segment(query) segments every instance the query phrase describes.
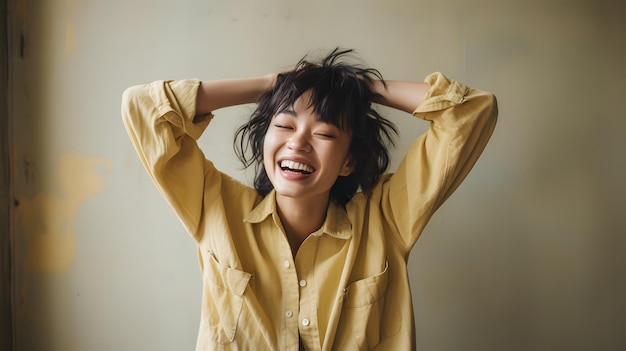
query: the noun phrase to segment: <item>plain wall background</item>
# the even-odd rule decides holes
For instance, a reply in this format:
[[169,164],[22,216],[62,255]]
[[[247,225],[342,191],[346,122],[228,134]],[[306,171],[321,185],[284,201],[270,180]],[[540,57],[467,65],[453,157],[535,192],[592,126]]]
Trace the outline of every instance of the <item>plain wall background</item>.
[[[9,105],[13,144],[11,150],[14,203],[12,219],[14,325],[16,350],[193,350],[199,321],[201,281],[194,244],[142,168],[120,119],[121,93],[126,87],[159,79],[248,77],[283,70],[308,53],[317,56],[337,46],[355,48],[365,63],[379,69],[387,79],[421,80],[431,71],[441,71],[470,85],[497,94],[501,114],[492,140],[467,180],[431,220],[411,255],[410,265],[419,350],[626,350],[626,236],[626,126],[623,84],[626,73],[626,5],[619,1],[577,0],[316,1],[120,0],[9,0]],[[220,111],[200,142],[207,155],[224,171],[246,181],[232,150],[233,131],[252,111],[251,105]],[[394,169],[412,140],[428,128],[424,122],[394,111],[386,111],[402,132],[393,156]]]

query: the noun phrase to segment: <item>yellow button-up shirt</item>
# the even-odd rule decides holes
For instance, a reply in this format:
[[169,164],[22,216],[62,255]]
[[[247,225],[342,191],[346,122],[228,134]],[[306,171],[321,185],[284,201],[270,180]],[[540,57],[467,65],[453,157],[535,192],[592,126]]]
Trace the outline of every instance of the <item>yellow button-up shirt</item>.
[[495,126],[497,107],[494,96],[448,79],[439,73],[433,73],[426,80],[432,87],[413,115],[431,122],[429,130],[414,142],[395,173],[383,175],[369,196],[358,192],[345,207],[331,203],[323,226],[304,241],[294,257],[277,213],[274,191],[263,198],[253,189],[218,171],[199,148],[196,142],[214,115],[194,116],[199,80],[159,81],[127,89],[123,96],[122,114],[126,128],[144,166],[197,244],[203,282],[201,318],[196,350],[298,350],[301,342],[307,350],[415,350],[413,314],[407,271],[407,255],[434,212],[460,184],[482,152]]

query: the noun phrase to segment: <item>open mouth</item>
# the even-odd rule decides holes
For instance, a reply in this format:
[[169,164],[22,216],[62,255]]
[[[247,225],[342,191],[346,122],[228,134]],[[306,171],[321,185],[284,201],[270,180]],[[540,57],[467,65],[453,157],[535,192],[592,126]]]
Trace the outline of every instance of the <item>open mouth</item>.
[[284,160],[280,162],[280,167],[283,171],[287,171],[292,172],[304,174],[309,174],[314,173],[315,169],[309,165],[298,162],[288,160]]

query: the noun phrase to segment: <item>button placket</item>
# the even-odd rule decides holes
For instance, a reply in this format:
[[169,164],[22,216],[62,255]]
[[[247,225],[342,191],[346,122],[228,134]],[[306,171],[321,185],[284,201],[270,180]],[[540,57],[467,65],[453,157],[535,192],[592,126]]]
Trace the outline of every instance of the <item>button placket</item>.
[[317,300],[319,292],[315,283],[315,264],[319,241],[320,236],[316,233],[308,236],[299,249],[294,262],[298,278],[293,283],[299,292],[299,310],[294,315],[294,319],[298,321],[300,338],[308,346],[314,349],[321,349],[317,311],[319,301]]
[[300,318],[298,317],[299,301],[299,287],[293,283],[298,281],[297,271],[295,263],[290,256],[292,250],[289,248],[281,253],[282,258],[277,263],[277,269],[279,269],[279,274],[281,278],[282,296],[282,328],[289,331],[281,336],[281,345],[280,349],[288,349],[294,345],[297,345],[298,335],[298,330],[300,327]]

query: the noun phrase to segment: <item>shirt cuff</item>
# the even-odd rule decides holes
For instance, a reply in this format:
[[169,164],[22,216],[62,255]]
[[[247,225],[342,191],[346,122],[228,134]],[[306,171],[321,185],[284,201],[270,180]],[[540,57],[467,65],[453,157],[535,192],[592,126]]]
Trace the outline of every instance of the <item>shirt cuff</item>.
[[415,110],[413,114],[417,116],[418,114],[442,110],[462,103],[465,97],[469,91],[469,87],[460,82],[449,79],[439,72],[436,72],[429,75],[425,78],[425,82],[431,86],[429,90],[426,94],[423,101]]
[[151,84],[150,90],[150,94],[160,115],[162,116],[175,126],[182,129],[184,133],[195,139],[199,138],[210,122],[213,116],[211,113],[199,116],[195,115],[196,108],[197,94],[200,83],[198,79],[192,79],[188,80],[168,81],[158,81]]

